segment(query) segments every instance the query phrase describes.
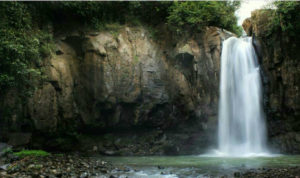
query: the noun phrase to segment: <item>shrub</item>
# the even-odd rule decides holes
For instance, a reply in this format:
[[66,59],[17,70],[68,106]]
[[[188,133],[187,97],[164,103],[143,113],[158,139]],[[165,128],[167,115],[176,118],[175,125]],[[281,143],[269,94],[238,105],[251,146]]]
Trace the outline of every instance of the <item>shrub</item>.
[[41,56],[49,55],[51,49],[49,45],[52,38],[49,41],[49,36],[45,35],[42,31],[33,27],[31,12],[26,4],[19,2],[4,2],[0,4],[0,15],[2,19],[0,23],[0,86],[1,94],[12,88],[16,89],[21,96],[28,96],[32,91],[41,74],[39,70],[35,66],[41,62]]
[[274,31],[278,31],[279,30],[286,33],[287,34],[291,37],[295,37],[299,38],[298,32],[300,31],[300,2],[299,2],[293,1],[295,2],[274,2],[274,4],[277,8],[273,19],[272,22],[272,27],[270,30]]
[[187,2],[176,2],[171,6],[169,10],[168,23],[175,28],[178,33],[187,29],[191,29],[197,31],[201,31],[206,26],[215,26],[220,27],[239,34],[241,33],[241,29],[237,25],[237,19],[234,14],[235,10],[239,7],[240,3],[238,2],[211,2],[213,1],[206,2],[202,1],[198,2],[185,1]]
[[299,58],[299,50],[298,50],[300,43],[300,37],[299,33],[300,29],[300,2],[293,1],[289,2],[284,1],[280,2],[278,1],[271,4],[276,7],[275,10],[268,10],[271,19],[268,25],[269,27],[268,32],[262,35],[265,40],[268,46],[273,47],[275,42],[280,42],[286,53],[282,55],[288,56],[291,58]]

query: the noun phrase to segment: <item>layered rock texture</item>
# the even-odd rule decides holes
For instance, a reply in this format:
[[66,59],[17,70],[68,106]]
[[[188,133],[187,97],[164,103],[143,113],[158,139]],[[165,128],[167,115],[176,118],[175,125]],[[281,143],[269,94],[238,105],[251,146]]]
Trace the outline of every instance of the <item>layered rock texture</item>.
[[[118,30],[97,32],[79,31],[70,32],[66,34],[56,36],[56,50],[54,55],[43,62],[46,79],[35,92],[23,110],[24,114],[20,116],[28,119],[33,124],[30,132],[34,132],[38,135],[48,136],[57,133],[74,132],[82,134],[93,134],[95,139],[89,138],[79,139],[87,150],[99,151],[109,154],[124,152],[135,152],[131,154],[161,154],[194,153],[203,150],[215,140],[214,135],[217,124],[217,116],[219,85],[220,57],[222,41],[234,34],[214,27],[208,27],[201,33],[175,38],[163,32],[156,40],[146,28],[122,26]],[[59,144],[56,139],[43,143],[48,147]],[[33,141],[38,142],[40,137]],[[131,144],[136,146],[131,148]]]
[[258,10],[253,12],[251,18],[244,21],[243,26],[248,35],[252,35],[255,39],[253,42],[261,61],[261,65],[263,70],[264,98],[268,129],[269,139],[272,146],[280,151],[290,153],[300,153],[300,93],[299,89],[300,83],[300,67],[299,58],[300,54],[295,42],[293,39],[289,39],[287,34],[281,31],[269,35],[270,29],[269,25],[272,19],[271,12],[270,10]]

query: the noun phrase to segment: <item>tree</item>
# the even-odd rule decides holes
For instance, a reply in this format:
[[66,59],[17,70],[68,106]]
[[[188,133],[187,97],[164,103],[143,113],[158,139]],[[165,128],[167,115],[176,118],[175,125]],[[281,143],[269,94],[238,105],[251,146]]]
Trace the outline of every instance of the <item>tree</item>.
[[237,19],[234,14],[235,10],[240,6],[240,2],[216,2],[211,1],[207,2],[201,1],[195,2],[187,1],[185,2],[176,2],[171,6],[169,10],[168,23],[172,26],[178,31],[182,31],[186,29],[190,29],[200,31],[206,26],[215,26],[220,27],[239,34],[241,32],[237,25]]

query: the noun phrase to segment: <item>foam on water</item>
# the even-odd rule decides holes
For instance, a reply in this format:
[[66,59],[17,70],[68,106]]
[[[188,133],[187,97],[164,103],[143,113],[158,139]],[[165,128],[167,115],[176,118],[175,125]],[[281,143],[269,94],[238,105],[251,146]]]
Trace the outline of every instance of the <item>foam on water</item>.
[[274,157],[283,156],[280,154],[276,154],[268,152],[262,152],[258,153],[256,152],[252,152],[240,154],[239,153],[233,154],[229,154],[219,151],[221,150],[216,149],[208,151],[206,154],[202,154],[198,156],[201,157],[218,157],[223,158],[221,157],[228,158],[247,158],[264,157]]

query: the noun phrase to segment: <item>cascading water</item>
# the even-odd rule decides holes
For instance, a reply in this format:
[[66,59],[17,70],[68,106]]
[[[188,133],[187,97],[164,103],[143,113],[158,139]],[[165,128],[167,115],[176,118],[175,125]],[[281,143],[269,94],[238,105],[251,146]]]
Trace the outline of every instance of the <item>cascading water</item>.
[[244,156],[261,155],[267,153],[266,144],[266,132],[264,119],[264,115],[262,107],[262,89],[259,68],[255,51],[252,45],[252,38],[248,37],[238,38],[232,37],[224,41],[221,58],[221,71],[220,92],[219,115],[219,131],[218,139],[219,147],[218,152],[224,156]]

